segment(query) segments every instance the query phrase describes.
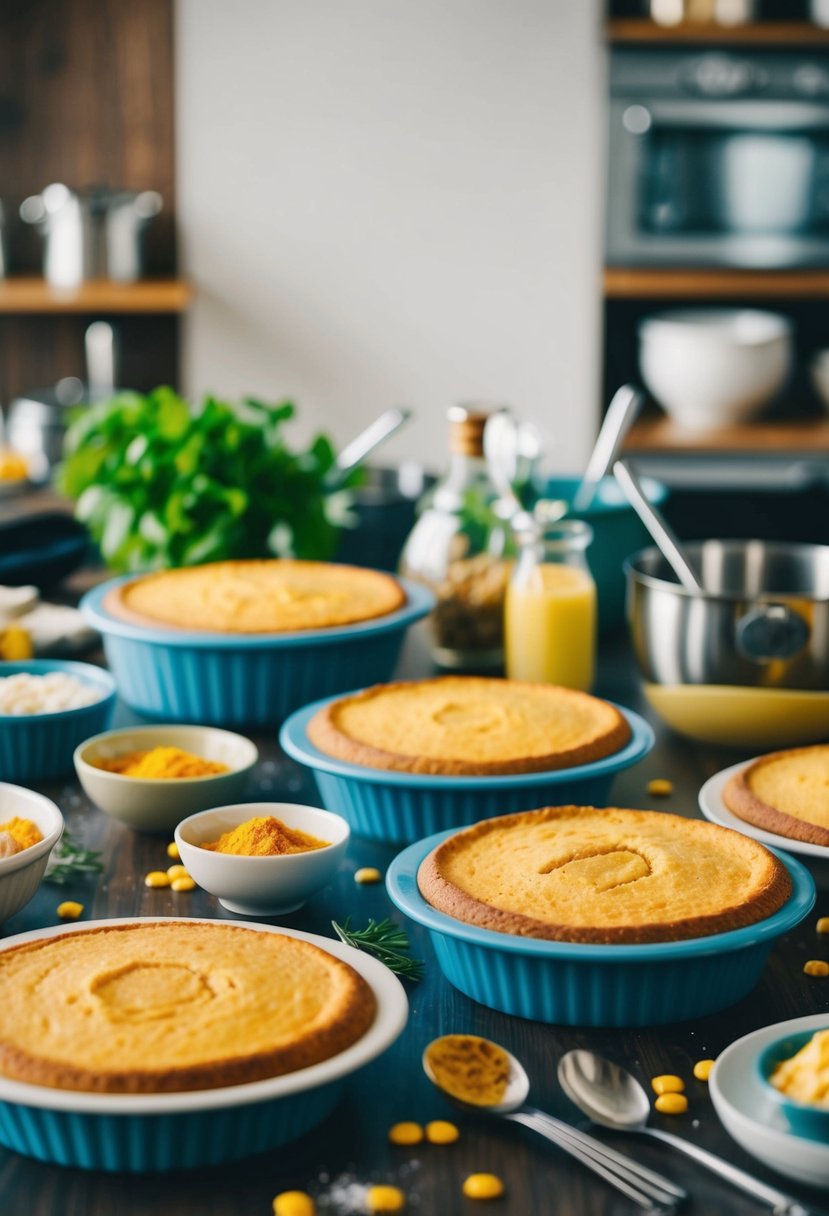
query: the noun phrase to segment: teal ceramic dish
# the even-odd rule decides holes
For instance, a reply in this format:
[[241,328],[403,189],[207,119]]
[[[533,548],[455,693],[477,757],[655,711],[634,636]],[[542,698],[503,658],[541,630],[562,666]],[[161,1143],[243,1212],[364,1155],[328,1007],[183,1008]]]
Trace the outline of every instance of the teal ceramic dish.
[[[606,477],[599,484],[594,502],[587,511],[567,515],[566,519],[580,519],[589,523],[595,535],[587,551],[587,558],[598,592],[600,631],[607,631],[622,625],[625,617],[625,578],[623,563],[629,555],[651,542],[649,535],[613,477]],[[543,488],[542,496],[549,499],[563,499],[571,503],[581,482],[580,478],[557,477],[547,481]],[[666,487],[654,479],[643,478],[642,483],[649,500],[660,507],[669,495]]]
[[[809,1105],[795,1101],[771,1084],[770,1078],[778,1064],[792,1057],[812,1039],[817,1030],[805,1030],[780,1037],[767,1045],[757,1058],[756,1068],[766,1094],[776,1105],[788,1123],[792,1131],[801,1136],[829,1144],[829,1105],[823,1106]],[[829,1031],[829,1015],[827,1015],[825,1029]]]
[[434,776],[375,769],[338,760],[317,749],[307,737],[307,726],[314,715],[333,698],[326,698],[303,708],[288,719],[280,732],[280,744],[290,757],[312,770],[325,808],[343,816],[356,834],[391,843],[410,843],[438,831],[468,826],[484,818],[549,805],[606,805],[614,775],[643,759],[654,745],[654,734],[648,723],[635,712],[616,705],[631,726],[631,739],[619,752],[593,763],[560,770],[490,777]]
[[358,683],[386,681],[392,676],[408,627],[429,613],[435,602],[431,592],[419,585],[400,578],[407,600],[401,609],[370,621],[329,629],[253,635],[237,635],[138,625],[110,614],[104,603],[109,591],[136,576],[129,576],[104,583],[83,597],[80,607],[86,619],[102,635],[107,661],[123,700],[138,713],[158,720],[235,727],[274,728],[294,710],[316,698],[344,692]]
[[434,909],[419,893],[416,874],[426,855],[451,833],[445,831],[421,841],[398,854],[387,871],[386,884],[391,899],[402,913],[428,930],[442,973],[455,988],[487,1007],[505,1013],[551,1024],[603,1027],[649,1026],[687,1020],[717,1012],[741,1000],[758,982],[767,955],[775,940],[806,917],[815,903],[815,885],[806,868],[786,854],[774,851],[790,872],[793,894],[778,912],[754,925],[720,934],[688,940],[640,945],[594,945],[540,940],[510,935],[467,924]]
[[[328,938],[258,923],[233,922],[260,932],[278,932],[311,942],[353,966],[371,986],[377,1002],[377,1016],[365,1035],[345,1051],[310,1067],[262,1081],[217,1089],[161,1094],[99,1094],[36,1086],[0,1077],[0,1144],[18,1153],[57,1165],[91,1170],[153,1172],[212,1166],[275,1150],[310,1131],[332,1111],[349,1077],[383,1053],[402,1034],[408,1015],[407,997],[399,980],[384,966],[364,953]],[[43,938],[136,922],[132,920],[111,920],[40,930],[12,937],[0,944],[0,950]],[[276,1154],[271,1161],[284,1165],[287,1159]]]
[[117,698],[115,682],[109,672],[91,664],[65,660],[32,659],[0,663],[0,678],[22,673],[41,676],[56,672],[65,673],[101,693],[99,699],[88,705],[73,709],[49,713],[12,715],[0,714],[0,778],[5,781],[22,783],[37,782],[67,775],[73,771],[73,756],[76,748],[89,737],[106,730]]

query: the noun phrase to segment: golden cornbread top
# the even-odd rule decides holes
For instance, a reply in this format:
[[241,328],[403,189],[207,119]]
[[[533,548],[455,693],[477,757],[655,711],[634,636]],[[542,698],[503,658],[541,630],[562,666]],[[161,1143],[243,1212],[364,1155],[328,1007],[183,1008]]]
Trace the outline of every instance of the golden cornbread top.
[[779,1064],[770,1078],[771,1084],[796,1102],[829,1109],[829,1028],[815,1033],[809,1041],[793,1056]]
[[13,1078],[61,1088],[113,1092],[161,1092],[218,1087],[278,1075],[328,1058],[359,1038],[374,1017],[374,997],[368,985],[351,967],[310,943],[281,934],[220,924],[166,921],[107,927],[43,939],[0,952],[0,1073]]
[[829,847],[829,745],[817,745],[772,753],[753,762],[730,779],[723,793],[724,800],[729,809],[745,820],[772,832]]
[[178,627],[189,630],[248,634],[298,631],[340,626],[383,616],[402,607],[406,595],[394,577],[380,572],[330,563],[276,559],[272,560],[224,561],[200,566],[163,571],[137,578],[115,589],[105,598],[104,607],[115,615],[140,623]]
[[613,808],[551,807],[485,821],[447,839],[423,861],[417,878],[421,893],[433,906],[460,920],[505,932],[554,940],[604,942],[641,942],[684,939],[729,930],[763,919],[783,905],[792,888],[786,868],[764,846],[732,830],[670,814]]
[[366,766],[424,773],[491,774],[555,769],[589,762],[618,751],[630,737],[629,725],[614,706],[586,694],[553,686],[490,678],[451,676],[424,681],[380,685],[328,704],[310,722],[307,735],[324,752]]

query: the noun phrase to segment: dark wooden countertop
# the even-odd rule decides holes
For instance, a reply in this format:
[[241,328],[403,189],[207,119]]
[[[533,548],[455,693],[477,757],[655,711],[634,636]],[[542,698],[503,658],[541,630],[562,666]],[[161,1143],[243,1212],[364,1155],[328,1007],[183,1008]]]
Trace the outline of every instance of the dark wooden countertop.
[[[821,894],[815,914],[776,945],[756,991],[724,1013],[657,1029],[601,1030],[545,1026],[491,1012],[454,990],[441,975],[425,931],[408,924],[414,954],[426,962],[426,979],[408,987],[411,1010],[408,1029],[388,1053],[349,1081],[344,1099],[330,1117],[312,1133],[281,1150],[228,1166],[156,1176],[94,1174],[45,1165],[0,1149],[0,1211],[11,1216],[229,1216],[269,1216],[274,1194],[295,1187],[325,1196],[324,1179],[348,1175],[361,1182],[390,1182],[402,1186],[410,1199],[407,1211],[452,1216],[482,1211],[523,1216],[554,1212],[559,1216],[623,1216],[637,1208],[532,1132],[454,1111],[421,1074],[420,1057],[425,1043],[442,1032],[472,1032],[487,1035],[511,1049],[527,1065],[535,1104],[574,1121],[581,1118],[559,1090],[554,1071],[559,1054],[575,1046],[589,1046],[626,1064],[646,1083],[653,1074],[675,1072],[688,1078],[689,1112],[681,1117],[652,1116],[654,1123],[691,1139],[818,1207],[822,1197],[773,1174],[738,1148],[720,1125],[704,1084],[690,1080],[694,1060],[716,1055],[738,1037],[762,1025],[829,1009],[829,983],[802,975],[804,960],[828,954],[813,930],[817,914],[829,915],[829,895]],[[134,834],[91,806],[73,779],[41,787],[60,804],[70,830],[92,847],[103,850],[107,863],[101,878],[63,888],[44,884],[29,905],[5,926],[4,936],[58,922],[54,911],[62,898],[76,898],[85,905],[85,919],[138,915],[229,916],[203,891],[181,896],[144,887],[144,873],[166,865],[165,838]],[[657,725],[658,743],[650,757],[618,778],[612,795],[618,806],[654,807],[697,816],[697,792],[704,779],[740,755],[689,745]],[[335,881],[302,910],[284,919],[289,926],[330,935],[330,919],[398,916],[382,886],[357,887],[353,871],[364,864],[386,868],[395,849],[354,838]],[[746,1216],[766,1210],[666,1147],[615,1136],[613,1143],[684,1184],[692,1195],[688,1216]],[[319,801],[307,775],[281,755],[273,736],[258,737],[262,756],[250,798]],[[461,1127],[461,1141],[449,1147],[392,1148],[386,1131],[396,1120],[450,1118]],[[604,648],[598,692],[644,712],[624,640]],[[462,1198],[460,1186],[467,1173],[493,1170],[506,1182],[506,1197],[483,1205]],[[649,778],[670,777],[675,790],[669,799],[649,799],[646,788]],[[117,722],[131,721],[129,711],[119,710]]]

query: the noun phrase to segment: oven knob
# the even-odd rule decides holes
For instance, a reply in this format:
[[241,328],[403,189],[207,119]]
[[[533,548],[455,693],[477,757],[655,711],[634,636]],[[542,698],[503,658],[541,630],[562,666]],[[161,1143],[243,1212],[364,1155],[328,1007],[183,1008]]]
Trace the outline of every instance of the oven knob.
[[648,109],[639,103],[625,107],[622,117],[623,125],[628,132],[635,135],[644,135],[650,129],[652,122],[651,115]]
[[796,67],[792,77],[792,83],[795,90],[802,95],[810,97],[824,96],[829,93],[829,72],[818,65],[813,63],[807,63]]
[[711,54],[703,56],[693,64],[687,82],[693,90],[708,97],[726,97],[741,94],[764,83],[762,76],[749,61],[738,60],[728,56]]

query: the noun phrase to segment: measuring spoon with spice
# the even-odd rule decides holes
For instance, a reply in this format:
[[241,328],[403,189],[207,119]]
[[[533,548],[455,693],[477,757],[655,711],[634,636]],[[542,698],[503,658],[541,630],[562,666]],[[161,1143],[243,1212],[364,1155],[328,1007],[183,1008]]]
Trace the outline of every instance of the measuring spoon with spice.
[[566,1123],[528,1104],[529,1080],[526,1071],[516,1057],[493,1041],[475,1035],[455,1034],[442,1036],[428,1043],[421,1060],[425,1072],[433,1084],[464,1110],[497,1116],[530,1128],[551,1141],[645,1210],[669,1212],[688,1195],[677,1184]]

